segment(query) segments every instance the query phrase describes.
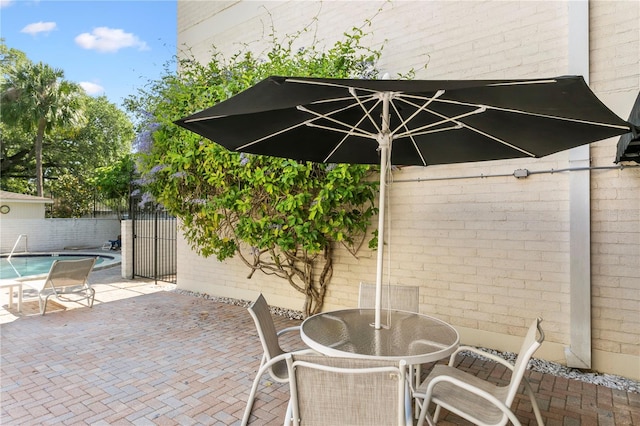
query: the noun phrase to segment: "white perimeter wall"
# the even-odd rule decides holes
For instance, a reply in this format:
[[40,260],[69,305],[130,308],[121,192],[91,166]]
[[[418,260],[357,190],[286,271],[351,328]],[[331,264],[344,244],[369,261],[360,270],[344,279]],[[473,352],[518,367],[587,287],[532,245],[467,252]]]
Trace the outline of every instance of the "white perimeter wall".
[[[421,285],[420,311],[448,321],[461,331],[463,342],[513,351],[533,317],[542,316],[547,338],[537,356],[564,363],[564,349],[571,343],[570,265],[570,239],[570,172],[548,172],[569,167],[569,153],[563,152],[536,160],[519,160],[404,168],[393,175],[396,182],[391,189],[391,226],[388,242],[393,251],[387,256],[391,284]],[[228,57],[247,43],[251,50],[261,52],[273,25],[277,34],[292,33],[312,24],[300,43],[332,44],[343,32],[371,18],[366,45],[376,47],[385,42],[380,68],[393,74],[414,68],[418,79],[464,79],[535,78],[569,74],[568,2],[558,1],[473,1],[321,2],[308,1],[264,2],[178,1],[178,47],[191,49],[200,61],[207,62],[214,45]],[[591,236],[591,304],[593,369],[640,379],[640,168],[595,170],[590,172],[590,194]],[[629,1],[593,1],[589,3],[589,82],[600,99],[623,118],[627,118],[640,86],[640,3]],[[257,272],[250,281],[247,268],[236,260],[222,262],[197,256],[183,239],[178,240],[178,287],[221,296],[253,299],[262,291],[272,305],[301,309],[303,298],[285,283]],[[375,281],[375,253],[364,247],[356,259],[337,248],[332,282],[326,297],[325,310],[356,306],[359,281]],[[591,166],[613,166],[617,138],[590,145]],[[539,173],[524,179],[491,176],[511,173],[520,167]]]
[[[35,252],[61,250],[66,247],[81,248],[90,248],[101,247],[104,242],[115,239],[120,232],[120,221],[116,219],[68,219],[54,218],[52,219],[0,219],[0,252],[4,254],[11,251],[19,235],[26,234],[28,243],[28,251]],[[20,242],[15,252],[24,252],[24,243]]]

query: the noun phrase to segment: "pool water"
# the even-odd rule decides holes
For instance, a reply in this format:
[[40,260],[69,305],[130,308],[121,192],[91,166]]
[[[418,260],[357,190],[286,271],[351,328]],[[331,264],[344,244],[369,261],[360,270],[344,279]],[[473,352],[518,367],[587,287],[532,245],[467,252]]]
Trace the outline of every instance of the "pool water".
[[55,255],[47,254],[41,255],[15,255],[9,261],[7,257],[0,258],[0,279],[12,279],[29,276],[43,275],[48,273],[54,260],[77,260],[92,257],[97,257],[96,264],[97,265],[103,262],[106,258],[95,255],[67,255],[59,254]]

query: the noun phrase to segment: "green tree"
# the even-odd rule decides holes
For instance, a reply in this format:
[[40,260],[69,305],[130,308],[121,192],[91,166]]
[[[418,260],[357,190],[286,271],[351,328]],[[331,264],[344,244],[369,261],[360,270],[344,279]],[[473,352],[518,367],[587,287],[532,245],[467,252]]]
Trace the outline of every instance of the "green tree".
[[43,156],[43,142],[46,133],[52,131],[55,127],[81,125],[83,118],[83,91],[77,84],[64,80],[64,72],[59,69],[55,69],[46,64],[26,62],[8,70],[2,81],[3,86],[1,91],[3,95],[2,122],[21,126],[25,133],[34,135],[35,177],[37,196],[42,196],[44,187]]
[[130,155],[126,155],[109,165],[95,169],[93,177],[89,180],[92,184],[102,196],[102,201],[121,217],[124,212],[127,211],[128,201],[130,197],[130,189],[135,170],[134,158]]
[[54,202],[51,213],[51,217],[65,218],[86,216],[92,212],[94,199],[95,194],[92,187],[87,184],[85,179],[73,174],[64,174],[51,182],[50,189]]
[[0,175],[2,179],[4,188],[4,181],[9,178],[14,178],[24,180],[33,179],[34,173],[33,144],[28,135],[22,128],[14,126],[10,126],[0,122]]
[[18,92],[6,82],[10,75],[10,70],[14,70],[29,63],[25,54],[17,49],[9,48],[5,45],[2,39],[0,40],[0,84],[1,89],[0,96],[0,116],[2,120],[0,124],[0,176],[3,182],[3,189],[5,189],[5,182],[10,181],[8,186],[27,189],[28,184],[24,184],[24,180],[34,176],[33,170],[29,170],[29,156],[33,154],[33,142],[29,138],[27,133],[20,127],[3,122],[7,115],[1,112],[8,104],[16,99]]
[[129,97],[126,104],[130,111],[137,114],[142,125],[137,142],[139,169],[142,175],[140,183],[171,212],[182,219],[185,236],[193,249],[204,256],[214,255],[220,260],[238,255],[250,270],[249,277],[256,271],[281,277],[306,297],[302,311],[307,315],[320,312],[333,271],[333,251],[336,244],[342,244],[354,255],[365,240],[370,219],[375,214],[374,199],[377,192],[377,179],[370,179],[371,167],[366,165],[316,164],[263,156],[245,155],[230,152],[218,145],[174,125],[174,120],[224,100],[270,75],[289,75],[346,78],[377,76],[374,65],[381,52],[364,47],[361,42],[365,35],[361,29],[355,28],[326,51],[317,50],[315,42],[309,48],[293,49],[297,34],[280,42],[273,37],[271,49],[263,59],[243,50],[227,61],[217,54],[204,66],[191,58],[179,61],[179,75],[166,75],[136,97]]
[[[85,206],[80,207],[74,194],[64,192],[73,190],[73,186],[56,184],[61,177],[68,181],[67,174],[78,178],[83,190],[96,192],[89,184],[95,168],[104,167],[119,162],[122,157],[130,154],[134,134],[133,125],[126,113],[108,101],[106,97],[89,97],[78,87],[73,87],[79,91],[69,95],[73,98],[73,103],[64,105],[51,105],[52,117],[64,118],[48,128],[42,136],[41,159],[42,173],[36,173],[35,142],[40,129],[34,123],[33,116],[23,113],[33,106],[23,98],[29,88],[41,87],[35,82],[25,82],[21,79],[35,77],[40,73],[28,74],[39,67],[30,62],[24,53],[14,49],[10,49],[0,41],[0,58],[2,93],[2,103],[0,127],[0,156],[1,161],[0,180],[1,189],[25,193],[35,193],[36,175],[43,175],[44,192],[48,194],[54,193],[61,203],[68,201],[78,208],[68,209],[54,209],[54,211],[69,217],[78,216],[91,209],[95,196],[84,199]],[[74,107],[73,115],[60,112]],[[57,79],[53,86],[67,86]],[[123,209],[123,205],[118,204],[117,210]],[[102,194],[96,194],[98,200]]]
[[122,159],[131,153],[132,145],[135,136],[133,124],[125,112],[116,105],[112,103],[104,96],[86,98],[84,110],[85,122],[79,129],[73,140],[78,154],[78,160],[90,168],[107,166]]

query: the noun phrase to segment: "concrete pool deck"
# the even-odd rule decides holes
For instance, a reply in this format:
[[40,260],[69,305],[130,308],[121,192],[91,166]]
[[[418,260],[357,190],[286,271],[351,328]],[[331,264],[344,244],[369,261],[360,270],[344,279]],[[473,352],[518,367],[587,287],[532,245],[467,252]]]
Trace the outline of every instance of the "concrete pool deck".
[[[239,425],[250,388],[263,353],[253,322],[245,308],[173,291],[173,285],[156,285],[150,280],[128,280],[120,278],[120,267],[93,272],[90,279],[96,290],[96,301],[92,310],[75,303],[47,314],[7,312],[7,294],[0,294],[1,400],[0,423],[8,425],[38,424],[143,425]],[[547,425],[640,425],[640,395],[528,370],[527,375],[531,381]],[[252,425],[281,425],[288,398],[288,387],[271,381],[265,376],[261,382],[252,414]],[[509,376],[503,369],[477,359],[464,357],[459,367],[502,384]],[[524,425],[536,424],[527,397],[519,394],[515,401],[516,414]],[[300,323],[280,316],[273,316],[277,329]],[[449,414],[439,425],[464,425],[469,424]],[[282,342],[285,349],[300,347],[295,335]],[[25,295],[25,304],[38,302]]]
[[[161,283],[160,285],[156,285],[153,280],[140,279],[130,280],[121,277],[119,268],[120,258],[118,253],[116,260],[107,265],[98,265],[90,275],[89,281],[96,292],[94,306],[106,303],[161,291],[173,290],[175,285]],[[37,294],[26,285],[23,288],[23,313],[18,313],[16,305],[17,295],[14,294],[13,309],[8,309],[9,296],[7,291],[1,291],[0,296],[0,324],[12,322],[18,319],[39,315]],[[49,305],[54,302],[52,308],[47,308],[46,316],[50,312],[86,308],[81,304],[50,299]],[[45,279],[45,275],[34,279]]]

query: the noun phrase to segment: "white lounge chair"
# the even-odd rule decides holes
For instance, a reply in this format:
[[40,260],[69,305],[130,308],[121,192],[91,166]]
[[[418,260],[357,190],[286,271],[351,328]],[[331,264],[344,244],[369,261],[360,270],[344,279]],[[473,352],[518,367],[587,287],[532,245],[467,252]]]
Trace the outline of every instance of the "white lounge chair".
[[[46,280],[42,281],[24,281],[23,284],[32,288],[37,291],[39,302],[40,314],[45,315],[48,300],[52,296],[60,300],[70,300],[67,295],[74,294],[82,295],[86,300],[87,307],[92,307],[95,296],[95,290],[90,285],[88,281],[88,277],[92,270],[96,261],[94,257],[77,260],[55,260],[50,269]],[[71,300],[79,303],[79,299]]]
[[[521,424],[510,408],[521,383],[524,383],[525,389],[529,395],[538,425],[543,425],[543,420],[532,389],[524,373],[532,356],[541,345],[544,339],[544,333],[540,326],[542,320],[538,318],[531,325],[523,342],[517,359],[514,365],[499,357],[472,347],[461,346],[451,355],[449,365],[436,365],[424,382],[414,391],[413,396],[418,401],[421,409],[417,426],[422,426],[426,418],[429,425],[436,424],[442,407],[477,425],[489,426],[504,425],[510,421],[515,425]],[[507,386],[499,386],[454,367],[456,354],[462,351],[470,351],[506,366],[512,371],[510,381]],[[428,408],[431,401],[437,405],[432,419],[428,412]]]

